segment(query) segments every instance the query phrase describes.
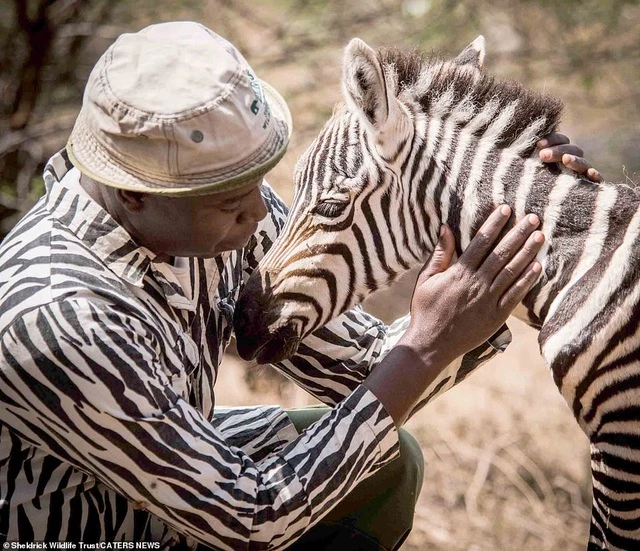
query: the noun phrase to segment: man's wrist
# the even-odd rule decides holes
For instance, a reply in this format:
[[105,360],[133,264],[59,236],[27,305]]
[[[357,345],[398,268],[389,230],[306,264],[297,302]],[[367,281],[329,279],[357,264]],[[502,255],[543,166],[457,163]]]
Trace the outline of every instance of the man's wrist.
[[433,382],[448,363],[439,350],[423,345],[421,338],[416,340],[409,335],[401,340],[376,367],[362,384],[377,397],[398,427],[402,425],[429,385]]
[[425,331],[411,324],[399,340],[396,346],[406,348],[409,353],[415,357],[415,361],[421,364],[421,367],[428,372],[424,374],[436,376],[450,363],[455,360],[457,356],[446,343],[434,338],[425,338]]

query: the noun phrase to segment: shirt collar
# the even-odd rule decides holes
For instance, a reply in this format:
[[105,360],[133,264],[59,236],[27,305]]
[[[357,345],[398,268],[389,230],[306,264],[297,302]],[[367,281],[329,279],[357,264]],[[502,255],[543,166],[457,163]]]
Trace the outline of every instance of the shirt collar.
[[155,255],[147,249],[136,244],[126,230],[121,226],[96,202],[79,185],[79,172],[70,162],[64,149],[51,158],[45,168],[44,177],[47,196],[46,203],[53,217],[69,229],[92,250],[112,272],[125,281],[137,287],[142,287],[144,277]]

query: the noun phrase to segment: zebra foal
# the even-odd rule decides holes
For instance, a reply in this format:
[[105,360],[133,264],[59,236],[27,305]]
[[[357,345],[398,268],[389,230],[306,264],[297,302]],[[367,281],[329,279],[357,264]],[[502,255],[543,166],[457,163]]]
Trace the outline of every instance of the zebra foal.
[[[539,330],[540,349],[551,370],[555,382],[591,444],[593,496],[589,549],[640,549],[640,196],[630,187],[620,184],[587,182],[569,171],[541,163],[534,148],[537,140],[555,130],[561,111],[561,103],[481,72],[485,42],[481,36],[453,60],[441,60],[399,50],[374,50],[356,38],[346,48],[343,76],[344,105],[340,105],[299,162],[295,172],[296,192],[288,221],[281,236],[249,280],[237,308],[235,320],[240,355],[274,362],[294,353],[301,339],[428,257],[436,244],[440,224],[447,223],[454,231],[458,253],[465,249],[484,219],[501,203],[511,205],[514,221],[529,213],[538,214],[547,240],[538,257],[543,267],[540,279],[522,303],[517,315]],[[429,398],[460,380],[455,373],[446,373],[427,392]]]

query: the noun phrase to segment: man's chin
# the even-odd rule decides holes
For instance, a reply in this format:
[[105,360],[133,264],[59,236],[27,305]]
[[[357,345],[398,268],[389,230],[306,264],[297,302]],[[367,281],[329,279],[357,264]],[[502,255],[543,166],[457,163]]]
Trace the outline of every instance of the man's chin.
[[199,254],[192,255],[199,258],[208,259],[215,258],[225,253],[237,250],[246,247],[249,242],[250,238],[245,239],[247,240],[235,243],[231,243],[219,244],[214,251],[210,251]]

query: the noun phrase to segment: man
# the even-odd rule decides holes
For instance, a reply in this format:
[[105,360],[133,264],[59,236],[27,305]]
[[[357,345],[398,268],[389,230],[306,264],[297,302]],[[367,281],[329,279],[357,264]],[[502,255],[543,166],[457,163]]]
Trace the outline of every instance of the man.
[[[397,548],[406,536],[422,477],[414,441],[400,431],[404,454],[399,460],[399,430],[423,390],[448,363],[477,346],[484,347],[537,277],[541,266],[533,260],[544,239],[533,216],[495,243],[510,214],[506,208],[496,210],[452,270],[452,231],[443,227],[440,245],[415,287],[408,330],[400,332],[357,310],[340,318],[344,336],[321,330],[292,362],[309,375],[305,382],[332,409],[300,416],[274,407],[216,410],[213,390],[220,358],[231,336],[234,304],[243,282],[277,236],[286,216],[286,207],[262,179],[285,153],[292,127],[287,106],[277,92],[258,79],[240,53],[223,39],[196,23],[167,23],[122,36],[99,60],[87,83],[83,105],[65,151],[53,157],[45,171],[46,194],[0,246],[0,539],[8,541],[153,541],[165,548],[278,549],[293,545],[382,549]],[[553,163],[565,152],[567,164],[584,170],[580,151],[565,144],[545,151]],[[376,531],[365,528],[395,511],[409,523]],[[333,372],[351,382],[325,392]],[[387,477],[375,484],[355,486],[376,472]],[[375,504],[362,505],[363,495]]]

